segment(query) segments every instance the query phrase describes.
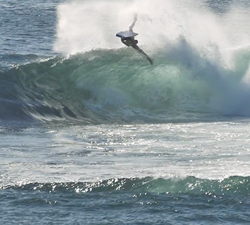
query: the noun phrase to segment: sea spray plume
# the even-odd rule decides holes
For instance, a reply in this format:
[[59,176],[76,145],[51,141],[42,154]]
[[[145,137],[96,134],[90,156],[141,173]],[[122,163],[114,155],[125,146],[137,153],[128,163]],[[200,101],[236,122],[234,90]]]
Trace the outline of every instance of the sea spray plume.
[[[199,103],[207,107],[200,109],[214,113],[234,115],[249,115],[249,103],[247,102],[249,86],[246,82],[248,75],[248,63],[250,58],[246,52],[246,46],[239,47],[239,43],[250,43],[249,36],[246,35],[246,25],[242,26],[242,13],[244,9],[239,6],[231,5],[226,12],[218,12],[210,8],[206,3],[199,1],[170,1],[157,0],[153,2],[148,0],[139,1],[73,1],[58,6],[58,21],[57,38],[55,44],[55,50],[67,54],[90,51],[94,49],[117,49],[121,47],[120,42],[113,36],[116,32],[130,25],[135,13],[139,16],[135,29],[140,35],[140,43],[150,55],[154,53],[158,57],[154,57],[156,66],[154,70],[141,72],[137,71],[137,77],[148,79],[151,75],[156,79],[161,78],[161,83],[165,85],[172,81],[171,99],[175,99],[176,104],[180,110],[192,109],[197,111],[197,104],[191,103],[196,95]],[[158,84],[147,87],[148,93],[153,93]],[[138,94],[141,90],[135,89],[138,102],[144,102]],[[243,17],[247,19],[248,15],[244,12]],[[184,99],[189,100],[184,102],[186,106],[182,104]],[[119,54],[126,56],[121,50]],[[148,98],[147,92],[142,94]],[[164,92],[164,85],[160,88]],[[108,64],[113,65],[111,60]],[[244,60],[239,60],[242,56]],[[131,72],[136,70],[131,68]]]
[[[74,1],[59,5],[57,11],[58,16],[57,33],[57,39],[54,47],[56,51],[68,54],[73,54],[79,52],[83,52],[95,49],[108,49],[120,46],[120,43],[114,38],[114,34],[120,29],[119,27],[128,27],[128,24],[132,21],[135,10],[133,10],[133,5],[123,1],[119,2],[115,1],[104,1],[98,0],[96,1],[82,1],[84,2]],[[121,21],[121,17],[125,19]]]
[[[217,48],[217,57],[214,58],[209,56],[205,57],[191,44],[185,39],[185,38],[180,37],[178,41],[170,46],[166,54],[167,62],[173,65],[178,65],[179,75],[180,77],[179,82],[175,87],[176,96],[180,98],[179,102],[187,108],[191,106],[190,110],[193,106],[191,103],[198,100],[195,104],[201,104],[198,108],[202,111],[202,101],[204,111],[218,114],[236,116],[250,116],[250,105],[248,100],[250,94],[249,71],[248,66],[250,59],[250,54],[244,51],[240,51],[234,56],[241,58],[241,63],[237,62],[237,69],[228,68],[223,61],[223,57]],[[188,101],[181,102],[181,99],[186,99],[188,96]],[[213,56],[216,56],[216,49],[214,49]],[[234,63],[238,60],[234,59]]]
[[211,10],[204,2],[191,1],[157,0],[153,2],[149,0],[142,0],[114,1],[101,0],[93,1],[88,0],[86,1],[72,1],[64,3],[58,6],[57,11],[58,16],[57,31],[57,38],[54,47],[55,51],[70,54],[89,51],[93,49],[115,49],[120,48],[120,43],[113,35],[123,29],[129,27],[135,14],[139,16],[136,26],[136,30],[140,35],[140,43],[147,52],[150,50],[154,52],[175,41],[179,36],[183,36],[195,47],[201,49],[212,44],[216,45],[220,50],[232,46],[228,38],[233,35],[229,33],[231,26],[231,21],[224,21],[225,15],[218,15]]
[[94,49],[113,49],[120,48],[120,41],[113,37],[119,31],[130,26],[135,14],[139,15],[136,28],[140,35],[140,43],[146,47],[150,45],[152,49],[161,48],[164,43],[166,43],[166,37],[173,39],[179,35],[178,23],[171,12],[177,12],[175,1],[157,1],[154,4],[149,1],[135,1],[131,0],[127,1],[104,1],[98,0],[96,1],[73,1],[59,5],[57,9],[58,18],[57,29],[57,38],[54,47],[56,51],[68,54],[72,54],[80,52],[85,52]]

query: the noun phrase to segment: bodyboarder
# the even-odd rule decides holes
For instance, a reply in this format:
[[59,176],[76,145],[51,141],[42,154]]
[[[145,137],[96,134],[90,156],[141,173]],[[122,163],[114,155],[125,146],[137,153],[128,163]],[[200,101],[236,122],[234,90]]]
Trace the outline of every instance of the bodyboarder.
[[[122,38],[121,39],[122,43],[129,47],[132,47],[133,48],[142,54],[148,59],[151,64],[152,65],[153,65],[153,61],[143,50],[139,48],[137,44],[138,44],[138,40],[136,40],[135,41],[134,36],[126,37],[120,36],[118,36]],[[137,20],[137,19],[136,15],[135,18],[133,22],[129,28],[129,32],[134,33],[133,30],[133,28]]]

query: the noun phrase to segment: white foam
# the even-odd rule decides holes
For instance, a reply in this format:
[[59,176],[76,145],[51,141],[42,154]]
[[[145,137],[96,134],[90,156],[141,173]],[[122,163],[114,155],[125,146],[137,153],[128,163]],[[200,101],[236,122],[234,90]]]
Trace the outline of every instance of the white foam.
[[[249,25],[244,21],[249,21],[250,17],[247,9],[237,4],[233,4],[222,12],[213,10],[204,2],[193,0],[182,0],[178,1],[172,0],[123,0],[119,1],[113,0],[89,0],[85,1],[72,1],[59,5],[57,10],[58,16],[57,36],[54,47],[56,51],[68,54],[90,51],[94,49],[116,49],[124,47],[115,34],[120,31],[128,29],[133,21],[134,15],[137,15],[138,20],[133,30],[138,33],[139,46],[149,54],[155,56],[154,65],[174,62],[174,66],[180,64],[184,69],[184,76],[190,75],[187,90],[203,97],[211,111],[221,113],[237,115],[250,115],[250,104],[248,98],[250,91],[249,77],[250,71],[248,63],[250,59],[249,48],[250,38]],[[198,78],[202,81],[196,85],[191,85],[192,79]],[[167,74],[163,66],[159,72],[161,77]],[[184,92],[187,85],[179,84]]]

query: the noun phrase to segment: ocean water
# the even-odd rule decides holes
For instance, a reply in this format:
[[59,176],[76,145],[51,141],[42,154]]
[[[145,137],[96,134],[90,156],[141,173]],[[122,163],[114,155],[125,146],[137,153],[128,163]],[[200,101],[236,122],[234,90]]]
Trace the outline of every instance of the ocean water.
[[[250,224],[250,218],[250,100],[250,34],[249,15],[250,3],[246,0],[154,0],[119,0],[81,0],[35,0],[0,0],[0,197],[0,222],[5,225],[24,224],[211,224]],[[115,33],[129,28],[136,14],[138,19],[134,27],[140,47],[155,61],[153,66],[141,55],[131,48],[124,47]]]

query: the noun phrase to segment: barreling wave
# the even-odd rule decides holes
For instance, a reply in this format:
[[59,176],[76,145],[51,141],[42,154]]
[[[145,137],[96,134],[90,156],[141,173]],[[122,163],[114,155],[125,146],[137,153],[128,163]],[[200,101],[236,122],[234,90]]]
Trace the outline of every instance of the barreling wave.
[[104,192],[115,192],[119,191],[128,192],[149,193],[170,194],[194,194],[217,195],[250,196],[250,178],[248,177],[235,176],[223,179],[224,180],[217,180],[201,179],[194,177],[190,176],[185,178],[172,178],[166,179],[160,178],[156,179],[151,177],[139,178],[119,178],[111,179],[95,182],[80,182],[72,183],[74,182],[64,183],[32,183],[20,185],[2,187],[1,189],[10,189],[32,191],[55,192],[67,192],[84,193],[89,192],[93,193]]
[[44,121],[82,122],[84,124],[109,123],[158,122],[168,122],[210,120],[224,115],[237,116],[250,116],[250,104],[248,100],[250,89],[247,83],[243,82],[248,66],[250,55],[248,51],[237,51],[234,61],[235,69],[229,69],[216,60],[210,60],[199,53],[184,40],[180,40],[176,45],[163,49],[152,55],[154,62],[153,66],[139,54],[132,49],[126,48],[115,50],[96,50],[75,55],[65,58],[59,56],[45,60],[32,62],[25,64],[0,72],[1,85],[0,94],[0,119],[7,121],[17,120]]

